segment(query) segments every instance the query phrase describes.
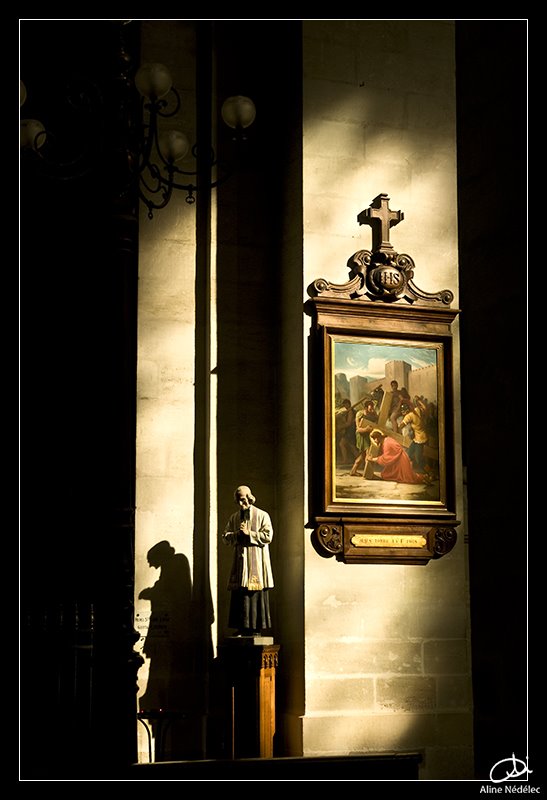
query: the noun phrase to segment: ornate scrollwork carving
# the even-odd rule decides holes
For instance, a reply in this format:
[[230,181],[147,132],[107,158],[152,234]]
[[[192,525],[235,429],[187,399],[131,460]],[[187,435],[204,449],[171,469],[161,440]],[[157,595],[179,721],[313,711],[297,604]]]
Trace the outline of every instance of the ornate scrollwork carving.
[[449,289],[442,290],[436,293],[431,293],[420,290],[413,281],[409,281],[407,289],[410,295],[415,299],[425,302],[430,302],[439,301],[448,306],[454,301],[454,295]]
[[321,295],[334,298],[360,300],[365,296],[370,300],[392,303],[404,298],[409,303],[420,302],[426,304],[440,303],[449,306],[454,299],[453,293],[447,289],[436,292],[428,292],[419,288],[413,281],[415,264],[411,256],[397,253],[389,241],[390,228],[405,219],[402,211],[393,212],[389,208],[389,197],[385,194],[379,194],[368,207],[357,216],[359,224],[371,225],[373,237],[372,250],[359,250],[348,259],[347,265],[350,270],[350,280],[343,284],[335,284],[323,278],[316,279],[308,288],[308,293],[312,298]]
[[315,297],[321,294],[343,299],[355,297],[362,293],[363,279],[362,275],[357,275],[344,284],[335,284],[323,278],[316,279],[308,288],[308,293],[311,297]]
[[329,556],[337,555],[343,552],[343,530],[341,525],[321,524],[315,531],[315,540],[319,547],[321,554]]
[[443,527],[435,529],[435,540],[433,549],[434,551],[434,558],[439,558],[445,555],[452,550],[456,543],[457,539],[457,534],[454,528]]
[[351,270],[350,274],[364,274],[370,265],[372,257],[372,252],[369,250],[359,250],[348,259],[347,265]]

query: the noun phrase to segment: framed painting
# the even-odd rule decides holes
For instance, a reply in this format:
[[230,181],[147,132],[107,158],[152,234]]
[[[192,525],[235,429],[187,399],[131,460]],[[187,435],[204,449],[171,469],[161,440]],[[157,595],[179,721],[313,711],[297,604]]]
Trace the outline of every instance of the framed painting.
[[311,303],[310,312],[314,318],[311,342],[312,395],[310,449],[312,466],[310,515],[320,553],[340,556],[344,561],[424,563],[449,551],[455,540],[455,501],[453,371],[453,346],[451,324],[457,312],[448,308],[394,306],[317,297]]
[[404,220],[404,212],[391,210],[387,193],[381,193],[356,217],[359,224],[372,228],[372,248],[357,251],[348,259],[349,279],[341,285],[320,277],[307,287],[311,298],[304,307],[313,318],[310,340],[310,524],[313,529],[312,541],[318,552],[351,563],[401,563],[424,564],[451,551],[456,541],[453,374],[453,340],[451,326],[459,311],[450,307],[455,295],[447,288],[431,293],[415,283],[415,262],[410,255],[396,251],[390,241],[390,229]]
[[442,342],[415,341],[404,339],[328,333],[326,339],[328,368],[325,382],[326,440],[328,444],[326,482],[326,510],[380,508],[384,509],[445,508],[447,497],[445,432],[446,427],[445,376],[446,345]]

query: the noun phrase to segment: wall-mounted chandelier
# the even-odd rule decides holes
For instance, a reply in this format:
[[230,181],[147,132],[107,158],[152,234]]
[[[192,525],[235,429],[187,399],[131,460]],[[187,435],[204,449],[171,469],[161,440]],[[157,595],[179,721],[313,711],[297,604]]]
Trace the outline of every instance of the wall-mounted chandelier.
[[[165,208],[176,190],[186,192],[186,202],[193,205],[199,184],[198,170],[183,169],[181,163],[190,155],[196,160],[202,158],[207,160],[208,175],[215,176],[208,183],[210,189],[219,186],[233,174],[234,168],[220,168],[214,150],[208,146],[201,148],[199,141],[192,145],[183,130],[172,127],[162,128],[162,122],[174,119],[181,107],[181,101],[168,68],[158,62],[141,65],[135,75],[134,84],[140,96],[141,106],[141,117],[131,138],[131,150],[136,158],[134,168],[138,176],[138,194],[148,210],[148,217],[152,219],[154,211]],[[67,100],[72,111],[80,120],[79,140],[84,140],[80,152],[62,158],[56,136],[38,119],[20,119],[20,143],[23,155],[48,169],[50,175],[64,180],[79,176],[99,157],[100,141],[105,132],[100,120],[102,102],[99,90],[90,83],[72,89]],[[232,138],[237,149],[245,141],[247,128],[254,122],[256,114],[254,103],[250,98],[238,95],[229,97],[222,103],[221,116],[224,122],[233,132]],[[22,108],[27,98],[27,89],[21,80],[20,85],[20,104]]]
[[[192,146],[185,133],[177,129],[161,131],[160,120],[174,117],[180,109],[180,97],[173,85],[170,73],[166,67],[158,63],[141,65],[135,77],[135,84],[143,100],[143,135],[139,155],[140,197],[148,207],[150,218],[154,209],[161,209],[167,205],[174,189],[186,191],[186,202],[190,204],[195,202],[196,183],[188,179],[196,176],[198,171],[188,171],[177,166],[190,152],[194,158],[198,158],[199,141]],[[252,99],[242,96],[232,96],[225,100],[221,109],[221,115],[225,124],[234,131],[233,137],[237,145],[246,139],[245,130],[254,122],[256,110]],[[210,168],[217,167],[216,153],[212,149],[208,155],[199,153],[209,160]],[[211,188],[218,186],[232,174],[227,172],[210,183]],[[153,200],[158,194],[159,200]]]

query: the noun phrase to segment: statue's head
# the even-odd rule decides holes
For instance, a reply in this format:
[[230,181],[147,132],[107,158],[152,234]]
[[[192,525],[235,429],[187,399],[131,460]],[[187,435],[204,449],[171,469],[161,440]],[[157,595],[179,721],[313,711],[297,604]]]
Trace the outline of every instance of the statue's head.
[[236,503],[240,505],[250,505],[254,504],[256,499],[252,493],[250,487],[245,485],[239,485],[235,491],[234,496]]

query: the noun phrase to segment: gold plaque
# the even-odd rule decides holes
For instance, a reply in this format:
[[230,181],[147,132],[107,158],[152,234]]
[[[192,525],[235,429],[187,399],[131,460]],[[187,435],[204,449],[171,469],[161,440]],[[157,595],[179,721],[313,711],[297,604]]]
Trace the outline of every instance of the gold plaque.
[[425,547],[427,543],[425,537],[420,535],[400,534],[389,535],[378,533],[371,533],[369,534],[356,534],[351,539],[351,543],[356,547],[387,547],[410,548],[421,548]]

